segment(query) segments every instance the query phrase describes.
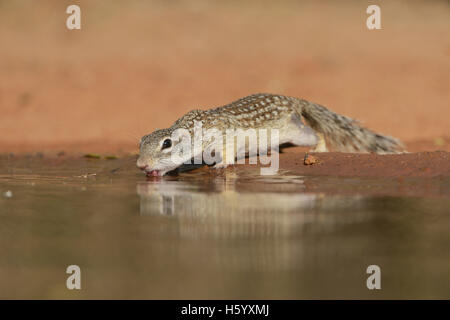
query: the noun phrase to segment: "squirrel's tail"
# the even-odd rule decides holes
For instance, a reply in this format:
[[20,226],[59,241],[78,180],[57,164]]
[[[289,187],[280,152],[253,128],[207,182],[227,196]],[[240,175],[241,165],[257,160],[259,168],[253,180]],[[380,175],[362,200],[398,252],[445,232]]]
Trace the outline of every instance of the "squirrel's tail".
[[360,126],[357,121],[342,115],[335,113],[320,105],[303,100],[296,99],[298,111],[304,118],[311,128],[317,132],[323,134],[326,139],[336,151],[349,152],[373,152],[381,154],[394,153],[399,153],[404,152],[404,147],[400,141],[392,137],[381,135]]

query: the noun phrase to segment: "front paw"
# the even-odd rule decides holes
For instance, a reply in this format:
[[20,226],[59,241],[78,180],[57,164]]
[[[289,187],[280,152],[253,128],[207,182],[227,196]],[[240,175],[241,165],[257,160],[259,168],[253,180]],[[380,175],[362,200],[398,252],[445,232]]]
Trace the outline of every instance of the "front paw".
[[227,164],[223,162],[219,162],[221,163],[217,163],[212,167],[215,169],[224,169],[228,167],[228,164]]

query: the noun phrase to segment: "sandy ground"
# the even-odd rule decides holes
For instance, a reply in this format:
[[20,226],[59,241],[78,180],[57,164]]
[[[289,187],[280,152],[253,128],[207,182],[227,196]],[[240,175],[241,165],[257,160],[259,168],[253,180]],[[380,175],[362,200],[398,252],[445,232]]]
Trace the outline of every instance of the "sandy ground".
[[[60,1],[0,1],[0,113],[0,153],[66,152],[70,154],[90,152],[109,154],[136,153],[139,137],[158,128],[167,127],[190,109],[219,106],[251,93],[266,92],[296,96],[320,103],[335,111],[357,119],[374,130],[400,138],[411,152],[450,150],[449,120],[450,116],[450,43],[447,36],[450,25],[450,5],[446,2],[379,1],[382,11],[382,30],[369,31],[365,25],[367,3],[363,1],[334,2],[260,1],[229,1],[220,3],[208,1],[147,1],[107,2],[73,1],[82,7],[82,30],[68,31],[65,26],[67,4]],[[329,154],[322,159],[338,158],[358,166],[358,160],[371,162],[376,160],[389,166],[397,162],[395,157],[380,158],[374,155],[357,158],[344,155]],[[448,166],[448,153],[434,153],[427,159],[437,167]],[[419,155],[405,157],[409,161],[423,158]]]
[[[318,176],[322,175],[338,177],[374,177],[397,178],[450,178],[450,153],[443,151],[410,153],[395,155],[362,154],[329,152],[325,153],[317,153],[305,152],[298,148],[288,148],[279,154],[279,170],[286,171],[300,175],[311,176]],[[0,154],[0,174],[10,173],[16,174],[40,172],[46,169],[56,170],[61,166],[65,168],[71,167],[75,170],[83,171],[91,164],[102,167],[104,172],[114,169],[127,170],[133,172],[139,172],[135,166],[137,155],[123,155],[119,157],[111,157],[107,155],[89,155],[73,153],[45,154],[39,152],[24,154]],[[225,169],[215,169],[205,165],[196,170],[191,166],[182,167],[182,172],[188,171],[195,172],[202,171],[212,176],[229,173],[236,169],[241,170],[250,165],[247,160],[246,164],[239,164],[231,165]],[[259,160],[255,168],[261,168]],[[161,177],[148,177],[152,179],[161,179]],[[141,177],[145,179],[143,172]],[[171,176],[177,176],[175,172]]]
[[395,155],[361,154],[327,153],[310,153],[306,156],[314,156],[314,161],[307,164],[304,153],[293,151],[281,155],[280,159],[280,167],[302,175],[356,176],[373,177],[421,177],[425,178],[436,177],[450,177],[450,153],[442,151],[432,152],[424,152]]

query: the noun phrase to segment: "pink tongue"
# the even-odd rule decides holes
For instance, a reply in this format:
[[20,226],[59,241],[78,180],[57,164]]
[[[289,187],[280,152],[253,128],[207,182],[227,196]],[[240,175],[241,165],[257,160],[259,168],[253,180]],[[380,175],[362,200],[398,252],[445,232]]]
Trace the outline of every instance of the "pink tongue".
[[153,170],[149,172],[148,171],[147,176],[158,176],[159,175],[157,170]]

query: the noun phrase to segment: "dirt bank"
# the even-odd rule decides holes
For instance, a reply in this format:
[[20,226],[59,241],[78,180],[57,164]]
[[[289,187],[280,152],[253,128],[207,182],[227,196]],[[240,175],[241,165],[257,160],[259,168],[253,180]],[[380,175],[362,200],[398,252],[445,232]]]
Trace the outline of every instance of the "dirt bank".
[[[450,177],[450,153],[444,151],[412,153],[395,155],[359,154],[335,153],[308,153],[316,159],[314,164],[305,165],[305,152],[300,148],[288,148],[280,156],[280,170],[289,171],[297,175],[318,176],[353,177],[397,178],[416,177],[421,178]],[[11,174],[19,172],[28,173],[45,173],[45,168],[52,171],[61,166],[68,167],[72,166],[76,172],[77,168],[88,168],[93,165],[101,172],[108,173],[110,169],[119,169],[139,173],[135,165],[136,156],[128,154],[121,155],[108,153],[98,154],[92,154],[93,158],[87,158],[83,153],[64,153],[54,154],[42,152],[23,154],[0,154],[0,172]],[[200,170],[214,175],[219,172],[206,166],[195,170]],[[251,165],[237,165],[240,171],[245,170]],[[234,170],[232,165],[225,170]]]
[[280,158],[280,167],[302,175],[352,176],[369,177],[420,177],[425,178],[441,176],[446,177],[450,177],[450,153],[443,151],[414,153],[395,155],[359,154],[333,153],[309,153],[315,157],[316,163],[309,165],[304,164],[305,153],[293,151],[282,155]]

